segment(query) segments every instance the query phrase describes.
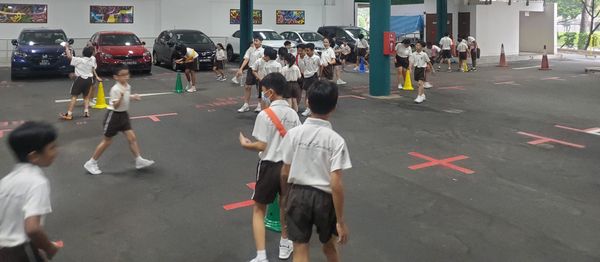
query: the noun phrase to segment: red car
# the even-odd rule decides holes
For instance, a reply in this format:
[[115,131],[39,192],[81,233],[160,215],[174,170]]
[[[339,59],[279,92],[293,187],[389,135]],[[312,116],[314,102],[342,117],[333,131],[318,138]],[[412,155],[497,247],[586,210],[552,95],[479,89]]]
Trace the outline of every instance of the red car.
[[131,71],[139,71],[145,73],[151,73],[152,61],[151,52],[145,48],[145,42],[142,42],[134,33],[119,31],[103,31],[95,33],[91,38],[89,43],[97,49],[96,59],[98,68],[97,69],[98,72],[110,73],[115,65],[120,64],[128,65]]

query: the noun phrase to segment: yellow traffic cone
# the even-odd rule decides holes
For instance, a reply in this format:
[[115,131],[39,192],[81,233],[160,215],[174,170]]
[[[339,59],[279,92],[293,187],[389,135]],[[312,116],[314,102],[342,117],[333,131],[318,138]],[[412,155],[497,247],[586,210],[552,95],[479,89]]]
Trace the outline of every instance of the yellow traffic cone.
[[404,86],[402,90],[407,91],[413,91],[414,89],[412,85],[411,74],[410,70],[407,70],[405,78],[405,81]]
[[469,72],[468,66],[466,61],[463,61],[463,68],[462,66],[463,72]]
[[96,98],[96,103],[93,108],[96,109],[106,109],[107,107],[105,95],[103,87],[103,82],[99,82],[98,87],[98,92]]

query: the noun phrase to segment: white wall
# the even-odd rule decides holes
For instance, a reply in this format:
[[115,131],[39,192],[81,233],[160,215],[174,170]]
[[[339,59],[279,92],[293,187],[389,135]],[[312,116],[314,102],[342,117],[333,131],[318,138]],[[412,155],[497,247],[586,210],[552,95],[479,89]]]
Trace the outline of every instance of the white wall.
[[545,12],[528,12],[528,17],[523,10],[520,14],[520,52],[534,52],[539,53],[543,51],[543,46],[547,44],[547,50],[549,54],[555,54],[557,49],[557,43],[556,34],[557,30],[556,21],[557,3],[545,5]]

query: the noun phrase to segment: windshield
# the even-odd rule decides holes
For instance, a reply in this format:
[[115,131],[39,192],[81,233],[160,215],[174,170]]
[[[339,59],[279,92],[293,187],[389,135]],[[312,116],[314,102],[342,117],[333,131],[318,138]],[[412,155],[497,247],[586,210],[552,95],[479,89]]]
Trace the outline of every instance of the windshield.
[[105,35],[101,35],[99,40],[99,44],[103,46],[123,46],[142,45],[140,39],[139,41],[138,37],[132,34],[107,34]]
[[201,33],[197,32],[186,32],[184,33],[174,33],[174,37],[179,41],[185,44],[209,44],[213,42],[205,35]]
[[300,33],[300,35],[304,41],[310,42],[321,41],[324,39],[323,36],[317,33],[313,32],[310,32],[306,33]]
[[49,32],[45,31],[46,32],[22,32],[20,39],[20,44],[25,45],[58,45],[62,43],[67,41],[66,35],[62,32],[58,31],[53,32]]
[[274,31],[262,31],[260,32],[254,32],[254,37],[259,36],[261,36],[263,40],[284,40],[284,38]]
[[357,39],[358,39],[359,34],[363,34],[365,37],[365,39],[369,39],[369,32],[364,29],[360,28],[348,28],[346,29],[345,29],[351,36]]

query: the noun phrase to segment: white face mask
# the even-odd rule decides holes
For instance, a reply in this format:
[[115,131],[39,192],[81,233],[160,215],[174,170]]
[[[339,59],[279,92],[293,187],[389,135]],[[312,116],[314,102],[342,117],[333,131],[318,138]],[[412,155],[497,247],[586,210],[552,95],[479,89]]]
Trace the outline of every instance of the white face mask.
[[270,104],[271,102],[269,98],[269,96],[268,98],[266,94],[263,90],[263,92],[261,92],[262,101],[267,104]]

